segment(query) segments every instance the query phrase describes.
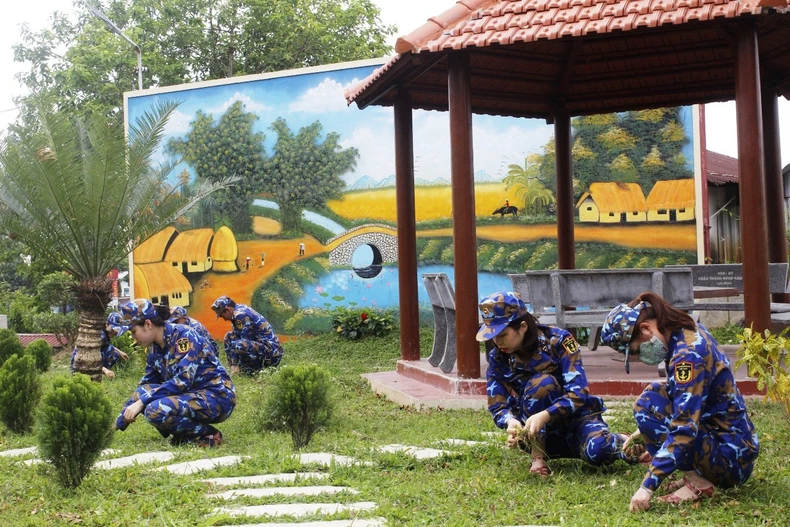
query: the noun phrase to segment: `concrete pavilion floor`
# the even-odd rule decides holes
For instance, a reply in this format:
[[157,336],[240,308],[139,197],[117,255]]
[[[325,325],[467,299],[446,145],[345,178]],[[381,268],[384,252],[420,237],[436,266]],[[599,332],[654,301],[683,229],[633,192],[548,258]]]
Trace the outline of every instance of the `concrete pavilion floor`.
[[[416,361],[398,361],[396,371],[364,374],[374,391],[401,405],[418,407],[455,409],[466,408],[479,409],[486,408],[485,372],[487,367],[486,356],[480,353],[482,379],[459,379],[455,368],[447,374],[429,364],[426,358]],[[666,381],[659,374],[656,366],[648,366],[638,362],[632,362],[630,375],[625,373],[622,355],[608,347],[602,346],[594,351],[582,346],[582,357],[591,393],[605,398],[620,397],[634,397],[640,394],[647,384],[654,381]],[[735,371],[736,382],[743,396],[758,396],[762,395],[757,389],[756,380],[747,377],[744,366]],[[723,348],[733,367],[736,361],[735,352],[738,346],[726,344]]]

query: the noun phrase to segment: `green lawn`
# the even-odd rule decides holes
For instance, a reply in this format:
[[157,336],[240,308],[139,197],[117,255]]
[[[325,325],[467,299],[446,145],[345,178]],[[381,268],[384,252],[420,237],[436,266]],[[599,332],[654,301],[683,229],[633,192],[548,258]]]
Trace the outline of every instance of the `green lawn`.
[[[383,516],[391,526],[410,525],[484,526],[536,524],[593,526],[602,525],[787,525],[790,517],[790,423],[779,407],[751,401],[750,405],[763,447],[754,475],[743,488],[721,492],[710,501],[679,507],[657,504],[645,515],[629,514],[628,503],[646,471],[620,463],[599,470],[576,460],[552,460],[553,476],[544,482],[528,473],[529,459],[518,451],[501,448],[503,441],[475,447],[449,447],[461,454],[421,462],[400,454],[376,454],[371,448],[392,443],[432,447],[443,438],[485,441],[483,433],[496,430],[487,411],[417,411],[400,407],[374,395],[358,374],[393,369],[399,354],[397,336],[351,343],[330,335],[287,343],[283,364],[315,362],[329,369],[335,380],[336,417],[330,429],[318,432],[304,451],[345,454],[373,462],[373,466],[337,467],[330,468],[331,484],[357,488],[359,495],[341,494],[330,499],[335,502],[374,501],[379,509],[364,516]],[[223,502],[204,497],[210,488],[191,477],[150,471],[145,467],[92,472],[78,489],[71,491],[60,488],[46,465],[26,467],[18,459],[0,458],[0,525],[156,525],[179,526],[257,523],[266,519],[221,518],[208,513]],[[173,448],[143,419],[115,437],[112,445],[121,455],[174,449],[178,461],[233,454],[252,456],[239,467],[217,469],[208,477],[296,471],[290,436],[260,431],[256,423],[261,400],[269,383],[267,372],[256,378],[238,378],[239,405],[230,420],[220,426],[227,440],[221,448],[208,452],[189,447]],[[139,369],[122,370],[115,381],[102,383],[118,409],[139,380]],[[0,450],[33,446],[34,436],[13,436],[0,425]],[[613,407],[615,431],[633,431],[633,421],[627,404]],[[322,502],[328,498],[243,498],[236,503],[253,504],[307,501]],[[67,356],[53,365],[54,373],[67,371]],[[428,349],[431,335],[425,331],[423,349]]]

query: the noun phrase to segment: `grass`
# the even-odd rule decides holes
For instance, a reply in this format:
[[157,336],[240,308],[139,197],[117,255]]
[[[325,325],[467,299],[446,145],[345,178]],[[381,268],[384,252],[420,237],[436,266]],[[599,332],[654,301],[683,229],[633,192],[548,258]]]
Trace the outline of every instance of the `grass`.
[[[555,475],[544,481],[528,474],[528,458],[517,451],[501,448],[504,432],[498,442],[476,447],[448,447],[461,454],[421,462],[400,454],[375,454],[372,447],[395,443],[429,447],[446,438],[484,440],[483,433],[496,430],[487,411],[419,411],[401,407],[373,394],[359,375],[365,372],[393,370],[399,353],[397,336],[349,342],[330,334],[287,342],[283,364],[319,363],[333,374],[336,413],[333,425],[315,435],[305,452],[335,452],[374,462],[372,466],[336,467],[329,469],[331,484],[349,486],[359,491],[358,495],[342,494],[330,499],[343,502],[375,501],[379,509],[362,516],[383,516],[391,526],[407,525],[488,526],[528,524],[585,526],[704,525],[785,525],[790,511],[790,423],[778,406],[755,402],[748,403],[761,438],[762,452],[753,476],[744,487],[720,492],[712,500],[680,507],[657,504],[645,515],[631,515],[626,508],[645,471],[622,463],[596,469],[576,460],[555,460],[550,463]],[[5,526],[100,525],[157,525],[180,526],[254,523],[263,520],[210,516],[212,509],[224,503],[206,497],[209,488],[194,477],[151,471],[144,467],[92,472],[76,491],[60,489],[47,465],[26,467],[18,459],[0,458],[0,524]],[[133,423],[126,432],[116,434],[112,445],[122,456],[147,451],[175,450],[178,461],[241,453],[251,458],[236,468],[221,468],[204,477],[246,475],[297,470],[289,435],[259,431],[258,409],[271,381],[269,371],[254,378],[237,378],[239,405],[231,418],[220,426],[228,441],[219,449],[209,452],[187,447],[173,448],[145,421]],[[102,383],[118,410],[137,384],[140,361],[133,367],[120,371],[115,381]],[[615,431],[626,432],[635,428],[628,404],[611,405]],[[0,425],[1,450],[35,445],[33,436],[13,436]],[[243,498],[236,503],[251,504],[328,500],[327,498]],[[44,379],[48,385],[54,373],[66,371],[68,357],[58,360]],[[428,350],[432,332],[425,328],[422,349]]]

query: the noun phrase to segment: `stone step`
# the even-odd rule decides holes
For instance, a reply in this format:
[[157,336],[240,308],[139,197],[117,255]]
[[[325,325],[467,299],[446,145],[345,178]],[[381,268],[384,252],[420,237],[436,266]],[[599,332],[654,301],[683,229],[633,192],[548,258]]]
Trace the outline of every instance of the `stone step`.
[[[36,465],[44,462],[43,460],[39,458],[32,458],[22,462],[27,466]],[[100,456],[104,457],[116,454],[119,450],[111,449],[106,449],[101,452]],[[109,468],[97,466],[103,462],[97,462],[94,466],[94,468]],[[36,450],[33,450],[37,453],[37,447],[30,447]],[[166,459],[162,461],[167,461],[170,459]],[[144,453],[140,455],[145,455]],[[112,468],[117,468],[116,466]]]
[[375,448],[377,451],[383,453],[403,453],[417,459],[430,459],[447,455],[453,455],[458,454],[450,451],[397,444],[391,444]]
[[305,453],[297,456],[301,464],[318,464],[322,466],[329,466],[333,463],[337,465],[351,465],[358,464],[368,466],[373,465],[373,462],[359,461],[355,458],[348,456],[339,455],[330,453]]
[[296,517],[317,514],[335,514],[341,512],[355,512],[373,510],[378,506],[373,502],[356,502],[348,504],[326,503],[310,503],[282,504],[263,505],[228,508],[224,507],[218,508],[213,511],[216,514],[226,514],[234,517],[243,516],[292,516]]
[[156,462],[167,462],[175,458],[175,453],[164,451],[162,452],[150,452],[132,455],[124,457],[111,459],[100,461],[94,464],[94,468],[99,469],[114,469],[126,467],[134,465],[145,464]]
[[467,446],[471,447],[483,445],[487,445],[489,443],[485,442],[468,440],[454,439],[446,439],[435,442],[438,444],[442,444],[450,446]]
[[157,468],[158,471],[167,471],[174,474],[186,475],[223,466],[229,466],[237,464],[248,457],[236,456],[224,456],[215,458],[207,458],[169,465]]
[[231,527],[284,527],[288,526],[299,527],[383,527],[387,526],[385,518],[375,518],[371,519],[334,520],[324,521],[316,521],[296,523],[267,523],[245,524],[241,525],[235,524]]
[[304,472],[302,473],[285,473],[247,476],[201,479],[199,481],[218,486],[247,485],[260,485],[269,483],[290,482],[312,479],[329,479],[329,473],[313,472]]
[[8,450],[4,451],[0,451],[0,457],[16,457],[31,454],[37,453],[38,449],[34,446],[30,447]]
[[235,499],[239,497],[266,497],[282,495],[283,496],[315,496],[325,494],[335,494],[345,492],[358,495],[358,491],[349,487],[341,486],[303,486],[301,487],[279,487],[257,488],[251,488],[231,490],[219,493],[209,494],[208,497],[229,500]]

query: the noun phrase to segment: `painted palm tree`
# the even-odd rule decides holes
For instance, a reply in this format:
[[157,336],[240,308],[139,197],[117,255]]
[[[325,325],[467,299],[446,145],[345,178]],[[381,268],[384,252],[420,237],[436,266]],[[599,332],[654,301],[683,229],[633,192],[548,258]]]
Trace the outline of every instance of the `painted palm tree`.
[[61,112],[41,108],[35,128],[15,128],[0,146],[0,231],[23,242],[37,258],[46,258],[76,279],[75,302],[80,319],[75,368],[98,382],[101,378],[100,336],[111,295],[111,282],[107,277],[109,271],[125,259],[131,250],[151,235],[174,221],[208,194],[231,183],[234,179],[203,185],[187,199],[174,187],[164,181],[173,168],[173,162],[154,166],[151,160],[161,141],[165,124],[177,105],[162,102],[129,126],[127,143],[122,126],[113,126],[100,119],[84,123]]
[[514,187],[516,196],[524,202],[524,211],[531,210],[540,209],[554,202],[554,196],[550,189],[548,189],[540,179],[540,168],[542,156],[535,154],[525,157],[524,166],[516,164],[510,164],[508,167],[508,175],[502,180],[507,186],[507,191]]

